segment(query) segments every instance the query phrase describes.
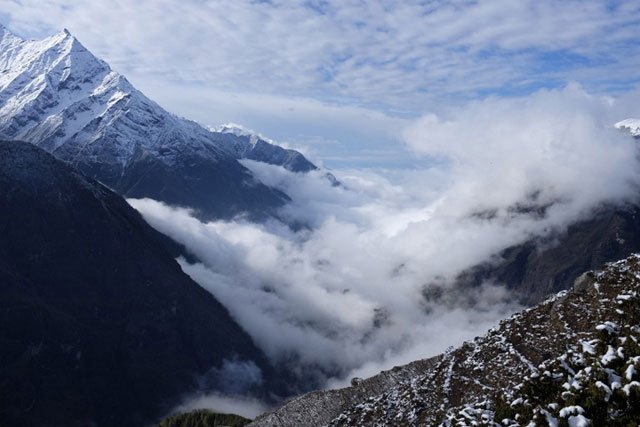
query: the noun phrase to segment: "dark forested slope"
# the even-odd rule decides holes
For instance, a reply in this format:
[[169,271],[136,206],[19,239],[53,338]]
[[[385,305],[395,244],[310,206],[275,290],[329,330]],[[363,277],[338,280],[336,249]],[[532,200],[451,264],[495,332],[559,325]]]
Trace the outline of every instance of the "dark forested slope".
[[272,376],[261,353],[215,298],[185,275],[166,248],[166,238],[153,229],[119,196],[64,164],[32,144],[0,141],[0,424],[9,426],[72,425],[140,426],[166,413],[182,396],[198,387],[198,379],[209,372],[208,387],[221,387],[226,379],[223,370],[215,371],[226,361],[251,361],[261,368],[266,382]]

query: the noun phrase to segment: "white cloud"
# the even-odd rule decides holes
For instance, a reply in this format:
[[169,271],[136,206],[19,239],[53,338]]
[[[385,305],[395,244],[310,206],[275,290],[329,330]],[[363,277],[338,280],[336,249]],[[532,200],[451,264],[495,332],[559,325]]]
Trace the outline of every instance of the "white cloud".
[[583,206],[591,206],[594,200],[617,199],[629,192],[638,171],[633,153],[634,147],[631,141],[611,125],[625,114],[610,98],[589,96],[579,86],[571,85],[562,90],[538,92],[528,97],[517,99],[492,98],[472,103],[452,110],[443,118],[430,114],[423,117],[404,133],[410,147],[420,154],[445,156],[450,160],[454,174],[465,174],[469,177],[455,190],[459,197],[456,203],[470,204],[474,199],[476,207],[486,209],[513,204],[523,200],[523,194],[536,194],[539,205],[562,200],[579,212]]
[[[515,307],[507,292],[488,283],[481,290],[458,292],[450,284],[459,272],[484,260],[504,248],[534,236],[560,231],[601,204],[636,200],[640,178],[636,141],[611,127],[623,107],[613,99],[591,96],[575,85],[561,90],[540,92],[524,98],[506,100],[492,99],[456,109],[447,117],[425,116],[406,131],[407,142],[419,153],[443,157],[440,166],[385,175],[354,170],[336,173],[345,186],[333,188],[320,172],[300,176],[274,166],[249,161],[244,163],[264,182],[281,188],[294,199],[281,213],[290,220],[311,225],[295,233],[280,223],[254,224],[241,221],[202,223],[186,212],[149,200],[129,201],[153,226],[186,245],[202,262],[194,265],[181,261],[184,270],[222,301],[273,360],[288,360],[295,354],[300,366],[321,368],[324,373],[348,377],[350,372],[370,374],[383,367],[442,352],[444,348],[481,333]],[[422,296],[426,286],[438,285],[446,296],[432,302]],[[544,216],[535,212],[541,206],[546,208]]]
[[238,397],[231,397],[219,394],[204,394],[206,395],[195,396],[173,410],[172,413],[184,413],[199,409],[208,409],[214,412],[225,414],[236,414],[247,418],[252,419],[269,409],[263,403],[258,400],[254,399]]
[[474,96],[487,90],[521,90],[529,85],[550,84],[575,79],[596,88],[605,88],[613,81],[637,80],[638,57],[637,28],[640,21],[640,6],[632,2],[529,0],[516,2],[508,0],[427,2],[417,0],[368,2],[336,0],[317,2],[290,0],[259,2],[247,0],[222,0],[203,2],[197,0],[88,1],[53,0],[45,2],[33,0],[3,0],[1,9],[11,28],[27,34],[39,34],[65,25],[94,51],[125,73],[185,82],[205,82],[218,90],[283,95],[374,106],[413,112],[425,107],[425,99]]
[[638,83],[637,71],[640,67],[640,44],[636,42],[640,18],[640,6],[634,2],[605,2],[597,0],[490,0],[479,2],[456,0],[438,2],[381,0],[376,2],[283,0],[258,2],[250,0],[197,0],[83,1],[61,0],[0,0],[0,20],[22,36],[41,37],[66,26],[93,52],[104,59],[146,93],[170,111],[209,125],[238,122],[277,140],[309,151],[313,160],[334,167],[413,167],[417,165],[398,144],[400,128],[423,111],[440,111],[463,100],[484,98],[487,94],[510,95],[528,94],[542,87],[560,87],[568,81],[578,81],[594,93],[621,92]]

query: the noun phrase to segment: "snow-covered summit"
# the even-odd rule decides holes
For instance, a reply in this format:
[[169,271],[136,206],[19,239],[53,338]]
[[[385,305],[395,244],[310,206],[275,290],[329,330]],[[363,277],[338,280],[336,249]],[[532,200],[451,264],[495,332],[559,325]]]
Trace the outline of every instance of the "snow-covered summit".
[[[194,122],[169,113],[130,84],[125,77],[111,69],[107,63],[97,58],[65,29],[42,40],[24,40],[2,27],[0,31],[0,138],[8,140],[23,140],[36,144],[127,196],[153,197],[173,203],[197,207],[182,188],[199,188],[199,201],[216,197],[215,187],[219,187],[231,205],[220,212],[242,212],[257,203],[279,205],[287,197],[266,187],[236,160],[244,157],[288,167],[296,160],[296,165],[304,160],[309,170],[315,167],[299,153],[263,141],[260,137],[214,132]],[[152,180],[148,167],[157,175],[151,183],[139,179]],[[249,199],[250,192],[265,192],[262,196],[255,194]],[[218,204],[225,203],[218,192]],[[255,139],[254,143],[247,147],[247,140]]]
[[23,40],[5,31],[0,42],[0,66],[3,70],[0,79],[0,134],[3,138],[27,140],[53,152],[64,159],[80,161],[84,159],[124,167],[131,162],[136,151],[143,150],[171,162],[172,156],[162,155],[165,145],[182,145],[205,152],[217,151],[210,142],[207,131],[193,123],[170,114],[133,87],[124,77],[114,71],[103,61],[97,58],[65,29],[43,40]]
[[238,136],[253,136],[260,137],[266,139],[260,135],[256,132],[238,124],[229,122],[230,123],[225,123],[215,127],[210,127],[211,131],[220,133],[231,134]]
[[235,156],[235,151],[221,141],[220,134],[231,134],[250,138],[254,146],[258,139],[273,142],[239,125],[229,124],[216,129],[207,129],[194,122],[170,114],[135,88],[122,76],[110,68],[108,64],[97,58],[65,29],[43,40],[24,40],[2,27],[0,34],[0,137],[31,141],[50,151],[70,151],[75,156],[89,156],[96,160],[126,166],[139,149],[163,158],[170,163],[176,154],[187,149],[211,157]]
[[626,131],[635,137],[640,137],[640,119],[634,118],[630,118],[621,121],[615,124],[615,127],[620,130]]

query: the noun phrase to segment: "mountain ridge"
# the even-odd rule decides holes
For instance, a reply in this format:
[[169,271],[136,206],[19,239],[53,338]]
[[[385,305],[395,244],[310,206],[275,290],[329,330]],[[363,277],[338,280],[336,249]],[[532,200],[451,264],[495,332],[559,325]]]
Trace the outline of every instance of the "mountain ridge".
[[506,248],[493,256],[485,262],[463,271],[456,279],[452,286],[460,289],[479,286],[486,282],[504,285],[514,292],[514,296],[527,305],[537,304],[548,295],[569,288],[577,277],[585,270],[595,269],[607,262],[611,262],[635,252],[640,252],[640,207],[636,204],[629,204],[622,206],[602,206],[586,218],[570,225],[562,233],[532,238],[520,244]]
[[317,168],[302,155],[259,138],[251,145],[251,137],[211,131],[195,122],[169,113],[134,87],[125,77],[112,70],[107,63],[97,58],[67,31],[63,30],[42,40],[24,40],[4,28],[0,36],[0,137],[9,140],[23,140],[36,144],[126,197],[150,197],[170,204],[190,207],[204,219],[229,218],[243,213],[258,219],[277,215],[276,210],[289,200],[287,195],[264,184],[237,160],[245,158],[282,166],[294,172],[306,172]]

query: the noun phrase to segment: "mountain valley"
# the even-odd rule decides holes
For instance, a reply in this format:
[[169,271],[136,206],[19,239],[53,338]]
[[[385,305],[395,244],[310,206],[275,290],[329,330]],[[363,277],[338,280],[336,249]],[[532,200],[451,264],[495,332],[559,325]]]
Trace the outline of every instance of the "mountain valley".
[[[399,5],[358,6],[327,2],[292,2],[284,20],[279,2],[142,2],[136,5],[90,3],[105,21],[116,20],[123,37],[108,32],[100,44],[97,21],[73,13],[81,6],[62,0],[56,6],[14,1],[0,17],[0,78],[0,427],[426,426],[632,426],[640,424],[640,123],[637,80],[624,73],[638,68],[613,54],[623,28],[636,28],[634,6],[581,3],[574,20],[563,22],[567,10],[554,2],[524,5],[536,31],[499,16],[476,32],[476,22],[507,7],[490,1],[464,25],[457,19],[469,5],[414,2],[398,16]],[[604,25],[580,15],[586,12],[617,15]],[[166,93],[141,79],[166,79]],[[592,40],[585,34],[595,27],[608,29]],[[606,77],[592,72],[610,61]],[[300,21],[303,27],[288,28],[284,22]],[[432,13],[447,25],[433,26]],[[443,51],[421,51],[443,43]],[[18,20],[16,10],[33,10]],[[331,172],[325,165],[347,165]],[[438,87],[451,79],[457,87]],[[465,70],[475,60],[483,67]]]

